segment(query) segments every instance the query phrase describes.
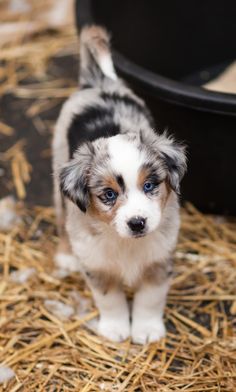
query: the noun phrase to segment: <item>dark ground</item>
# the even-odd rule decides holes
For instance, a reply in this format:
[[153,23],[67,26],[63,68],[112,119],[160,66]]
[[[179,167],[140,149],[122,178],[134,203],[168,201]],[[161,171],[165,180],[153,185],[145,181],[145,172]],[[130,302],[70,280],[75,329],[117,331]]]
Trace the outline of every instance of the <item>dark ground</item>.
[[[30,117],[26,112],[35,100],[15,97],[14,93],[3,95],[0,99],[0,119],[6,124],[12,127],[15,131],[13,136],[4,136],[0,133],[0,153],[4,152],[18,141],[22,139],[26,140],[26,146],[24,150],[27,158],[33,169],[30,182],[26,188],[27,193],[26,202],[30,205],[42,205],[46,206],[52,204],[52,179],[51,156],[50,147],[53,129],[61,107],[65,99],[55,99],[56,106],[48,110],[45,110],[40,114],[36,116],[42,125],[42,129],[36,126],[35,117]],[[55,58],[49,65],[46,77],[48,81],[60,78],[66,79],[67,83],[66,87],[76,85],[77,75],[77,61],[76,56],[70,56]],[[9,179],[11,178],[10,165],[6,162],[1,161],[0,166],[3,170],[0,171],[0,198],[10,194],[15,194],[14,184]],[[28,79],[21,85],[37,84],[40,88],[42,81],[38,79]]]

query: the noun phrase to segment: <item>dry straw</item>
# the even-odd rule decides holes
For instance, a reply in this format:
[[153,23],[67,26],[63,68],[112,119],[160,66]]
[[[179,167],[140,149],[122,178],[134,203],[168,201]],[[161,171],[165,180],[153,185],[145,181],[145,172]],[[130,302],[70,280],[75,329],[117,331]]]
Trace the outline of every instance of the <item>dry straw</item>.
[[[236,224],[200,214],[188,203],[182,213],[182,226],[178,248],[175,257],[175,274],[166,309],[167,337],[158,343],[141,347],[134,345],[129,341],[119,344],[109,342],[94,333],[89,322],[97,317],[97,312],[93,305],[90,293],[79,274],[75,273],[62,277],[54,270],[53,255],[57,240],[55,235],[54,216],[52,208],[35,207],[33,211],[24,210],[21,214],[23,223],[13,228],[11,232],[0,234],[0,256],[2,275],[0,286],[1,309],[0,356],[0,363],[9,367],[17,374],[4,389],[8,391],[183,391],[234,391],[236,383],[236,341],[234,328],[236,309],[235,283],[236,279]],[[61,317],[52,307],[48,307],[48,299],[51,304],[60,304]],[[20,270],[20,274],[16,275],[15,270]]]
[[[55,233],[55,221],[53,208],[37,207],[31,210],[19,206],[20,221],[10,231],[0,234],[0,380],[5,373],[11,379],[0,385],[0,391],[16,392],[73,391],[85,392],[94,391],[137,391],[185,391],[192,392],[236,390],[236,337],[235,333],[236,311],[236,221],[202,215],[189,203],[182,211],[182,224],[178,246],[175,256],[175,273],[166,308],[165,317],[168,332],[166,339],[152,345],[136,346],[129,341],[119,344],[114,344],[98,336],[93,332],[97,315],[90,293],[78,273],[68,275],[62,271],[55,271],[53,256],[58,239]],[[51,57],[77,53],[77,41],[74,30],[69,27],[50,32],[41,27],[40,33],[13,40],[10,44],[3,46],[0,55],[0,77],[1,81],[0,95],[10,91],[18,97],[32,99],[27,114],[34,121],[49,105],[54,106],[75,88],[63,78],[49,80],[46,70]],[[9,144],[10,148],[0,155],[0,159],[10,168],[11,181],[20,199],[27,193],[27,183],[33,174],[24,149],[26,141],[19,140],[17,144]],[[1,119],[0,126],[0,136],[10,140],[14,130]],[[36,78],[41,83],[21,85],[27,76]],[[1,8],[1,20],[9,18],[9,10]],[[47,6],[48,1],[34,2]],[[1,6],[6,5],[7,1],[2,1]],[[22,19],[27,20],[27,15]]]

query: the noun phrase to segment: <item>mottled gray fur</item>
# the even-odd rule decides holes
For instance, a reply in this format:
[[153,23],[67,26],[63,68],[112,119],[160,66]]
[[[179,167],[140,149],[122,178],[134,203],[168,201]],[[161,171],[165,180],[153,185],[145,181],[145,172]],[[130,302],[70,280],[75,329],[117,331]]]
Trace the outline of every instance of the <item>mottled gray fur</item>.
[[[180,182],[186,169],[185,148],[165,133],[161,135],[154,131],[153,120],[150,113],[142,99],[138,98],[116,75],[112,62],[108,34],[101,27],[93,26],[82,30],[80,42],[80,90],[74,94],[65,102],[58,119],[53,140],[54,196],[59,233],[63,237],[55,260],[60,267],[75,270],[82,269],[87,272],[87,279],[100,312],[99,332],[110,339],[118,341],[126,339],[131,333],[133,342],[143,343],[160,339],[166,333],[162,318],[169,285],[170,259],[176,244],[179,226],[178,195]],[[103,178],[119,178],[119,169],[123,163],[118,159],[119,165],[112,167],[110,154],[116,157],[123,152],[109,149],[116,136],[111,139],[112,131],[115,135],[122,134],[123,145],[130,145],[138,154],[131,157],[142,155],[142,160],[137,159],[134,165],[136,172],[132,178],[145,166],[145,170],[157,179],[156,194],[145,195],[142,187],[137,189],[134,197],[128,205],[125,185],[121,188],[120,197],[115,217],[123,211],[115,221],[110,214],[110,224],[100,218],[106,216],[108,207],[98,200],[99,193],[104,191]],[[139,239],[125,238],[121,235],[127,212],[136,215],[136,202],[142,199],[141,207],[151,200],[161,216],[153,213],[153,208],[149,208],[150,216],[155,217],[158,222],[149,234]],[[120,282],[138,288],[134,298],[131,329],[129,311]],[[126,175],[130,169],[125,162],[122,172]],[[76,120],[79,125],[78,130],[74,125]],[[75,147],[72,154],[71,144]],[[68,236],[64,235],[66,228]]]

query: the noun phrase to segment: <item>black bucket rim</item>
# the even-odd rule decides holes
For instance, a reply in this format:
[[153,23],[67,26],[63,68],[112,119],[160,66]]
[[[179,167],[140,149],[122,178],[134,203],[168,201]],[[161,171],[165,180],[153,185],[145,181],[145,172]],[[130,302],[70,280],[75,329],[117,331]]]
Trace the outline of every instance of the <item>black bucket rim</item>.
[[[113,50],[113,56],[115,68],[131,81],[134,80],[142,88],[149,91],[149,94],[156,95],[163,100],[179,106],[182,106],[197,110],[227,115],[236,116],[236,94],[232,94],[207,90],[202,87],[194,86],[179,82],[153,72],[133,62],[117,50]],[[91,0],[76,0],[76,18],[77,28],[79,29],[85,25],[96,24],[91,11]]]

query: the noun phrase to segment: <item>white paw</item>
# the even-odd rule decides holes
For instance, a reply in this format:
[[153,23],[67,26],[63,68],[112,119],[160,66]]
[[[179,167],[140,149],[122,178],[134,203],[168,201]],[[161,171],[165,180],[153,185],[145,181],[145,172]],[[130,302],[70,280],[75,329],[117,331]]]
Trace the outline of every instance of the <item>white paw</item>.
[[98,333],[103,336],[112,341],[119,342],[126,340],[130,335],[130,328],[129,321],[127,320],[118,320],[111,318],[109,318],[101,317],[99,321],[98,328]]
[[150,318],[152,319],[134,320],[133,322],[131,331],[132,341],[133,343],[140,344],[144,344],[158,341],[159,340],[165,336],[166,332],[165,326],[162,319],[158,318]]
[[72,272],[76,272],[80,271],[80,265],[76,257],[71,254],[68,253],[58,252],[55,256],[54,260],[57,267],[60,269],[66,270]]

